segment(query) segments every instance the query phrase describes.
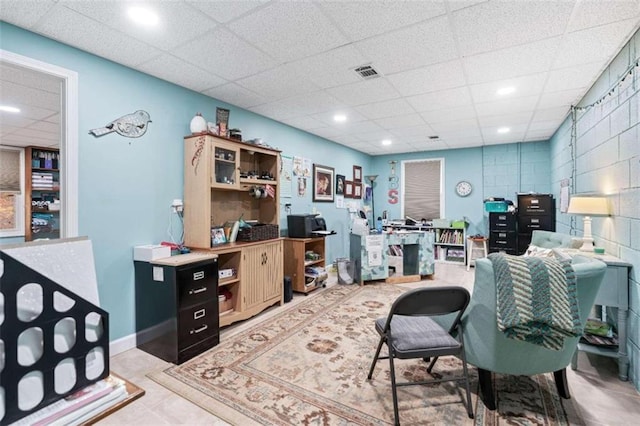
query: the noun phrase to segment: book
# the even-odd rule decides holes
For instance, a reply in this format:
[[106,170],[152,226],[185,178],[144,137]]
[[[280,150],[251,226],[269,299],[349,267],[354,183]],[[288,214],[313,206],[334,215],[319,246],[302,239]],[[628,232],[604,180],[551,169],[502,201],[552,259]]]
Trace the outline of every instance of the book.
[[231,242],[235,242],[236,241],[240,223],[239,221],[235,221],[232,228],[229,241]]

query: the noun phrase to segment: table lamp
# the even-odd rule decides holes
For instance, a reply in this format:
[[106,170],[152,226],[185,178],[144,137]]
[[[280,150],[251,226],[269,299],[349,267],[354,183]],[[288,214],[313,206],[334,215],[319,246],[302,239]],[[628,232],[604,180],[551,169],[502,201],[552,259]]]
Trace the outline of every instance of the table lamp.
[[571,196],[567,212],[568,214],[583,215],[583,229],[583,243],[579,251],[584,251],[593,252],[594,248],[591,227],[591,216],[595,215],[602,216],[606,216],[610,215],[608,202],[607,198],[599,197]]

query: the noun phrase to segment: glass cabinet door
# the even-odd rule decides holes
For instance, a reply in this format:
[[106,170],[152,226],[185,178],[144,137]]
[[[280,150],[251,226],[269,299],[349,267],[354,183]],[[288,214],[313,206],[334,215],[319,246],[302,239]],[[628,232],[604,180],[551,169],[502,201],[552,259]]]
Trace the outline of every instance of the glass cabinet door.
[[237,148],[230,147],[215,144],[214,147],[214,157],[213,159],[214,165],[212,186],[220,187],[235,188],[239,187],[238,168],[239,152]]

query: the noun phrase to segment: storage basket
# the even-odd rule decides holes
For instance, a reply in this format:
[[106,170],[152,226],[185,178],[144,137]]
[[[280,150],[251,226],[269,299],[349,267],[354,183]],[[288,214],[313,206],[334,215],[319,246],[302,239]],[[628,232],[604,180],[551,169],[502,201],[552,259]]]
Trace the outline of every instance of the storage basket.
[[485,210],[486,212],[495,213],[501,213],[506,212],[508,211],[508,207],[506,202],[502,201],[487,201],[483,204],[485,204]]
[[249,227],[245,227],[239,229],[236,241],[240,241],[249,242],[265,240],[279,238],[279,226],[271,224],[254,224]]
[[466,220],[455,220],[451,222],[451,228],[459,229],[463,229],[466,228],[467,223]]

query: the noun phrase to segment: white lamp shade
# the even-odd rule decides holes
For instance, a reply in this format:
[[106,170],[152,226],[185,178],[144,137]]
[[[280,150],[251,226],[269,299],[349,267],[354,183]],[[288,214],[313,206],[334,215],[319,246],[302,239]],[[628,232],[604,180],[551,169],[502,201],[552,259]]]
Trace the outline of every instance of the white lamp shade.
[[601,197],[588,197],[574,196],[570,198],[569,206],[567,212],[567,213],[572,214],[593,216],[594,215],[610,215],[609,204],[607,198]]

